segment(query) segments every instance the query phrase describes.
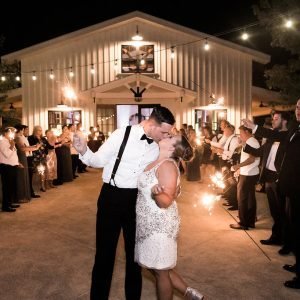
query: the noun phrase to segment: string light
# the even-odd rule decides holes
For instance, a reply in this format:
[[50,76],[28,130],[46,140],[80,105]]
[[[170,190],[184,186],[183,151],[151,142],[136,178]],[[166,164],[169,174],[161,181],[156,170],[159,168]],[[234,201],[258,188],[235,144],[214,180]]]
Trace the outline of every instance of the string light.
[[32,80],[35,81],[37,80],[37,77],[35,71],[33,71]]
[[293,21],[289,19],[289,20],[286,21],[285,26],[287,28],[292,28],[293,26]]
[[53,69],[51,69],[49,77],[52,81],[55,77],[53,73]]
[[208,42],[206,38],[204,46],[204,50],[207,51],[210,49],[210,44],[209,46]]
[[246,33],[245,29],[241,36],[241,39],[245,41],[248,40],[249,36],[247,32]]
[[90,72],[93,76],[95,73],[95,71],[94,64],[93,65],[92,63]]
[[[260,24],[259,22],[255,22],[248,24],[241,27],[237,27],[223,32],[212,34],[211,36],[215,37],[219,37],[235,32],[243,30],[242,40],[247,40],[249,37],[248,33],[244,31],[246,30],[248,28],[256,26]],[[175,47],[188,45],[189,44],[194,44],[199,42],[205,40],[203,48],[207,51],[211,48],[208,42],[209,37],[205,37],[200,39],[185,43],[179,44],[174,45],[170,48],[155,50],[158,52],[166,51],[167,49],[171,49],[171,59],[175,58],[175,50],[174,52]],[[131,39],[136,42],[140,42],[144,39],[139,33],[138,26],[136,26],[136,34]],[[69,69],[69,77],[72,78],[74,77],[73,67],[68,67],[66,68],[59,68],[55,70],[64,70]],[[36,71],[22,71],[22,74],[32,73],[32,80],[36,81],[37,79]],[[287,28],[292,28],[294,24],[293,20],[289,19],[283,24]],[[91,66],[90,74],[95,74],[94,64],[90,65],[83,65],[75,66],[80,68],[84,67]],[[49,77],[52,81],[55,77],[52,68],[50,71]],[[114,59],[114,67],[117,71],[118,63],[119,59]],[[108,61],[98,62],[98,65],[113,62],[109,59]],[[21,81],[21,77],[16,75],[15,80],[17,81]],[[37,71],[40,73],[49,72],[49,68],[48,70],[43,70]],[[1,81],[3,81],[2,78],[6,77],[4,73],[1,78]],[[142,63],[142,61],[139,62]]]
[[171,50],[171,57],[170,55],[171,59],[172,59],[176,58],[175,57],[174,45],[173,47],[172,45]]
[[70,69],[69,74],[70,78],[73,78],[74,76],[73,68],[71,66]]

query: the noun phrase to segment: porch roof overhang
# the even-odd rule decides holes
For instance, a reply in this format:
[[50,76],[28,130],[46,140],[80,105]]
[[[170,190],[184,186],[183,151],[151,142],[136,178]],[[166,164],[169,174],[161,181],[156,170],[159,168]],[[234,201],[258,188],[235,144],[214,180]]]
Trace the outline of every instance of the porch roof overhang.
[[142,99],[152,100],[181,99],[187,102],[191,102],[197,98],[197,94],[196,92],[152,77],[148,75],[143,75],[138,73],[136,74],[128,75],[114,81],[95,87],[88,89],[88,90],[79,92],[79,98],[85,98],[106,99],[126,99],[130,100],[134,99],[134,95],[133,91],[137,91],[137,86],[141,92],[144,88],[145,89],[142,95]]

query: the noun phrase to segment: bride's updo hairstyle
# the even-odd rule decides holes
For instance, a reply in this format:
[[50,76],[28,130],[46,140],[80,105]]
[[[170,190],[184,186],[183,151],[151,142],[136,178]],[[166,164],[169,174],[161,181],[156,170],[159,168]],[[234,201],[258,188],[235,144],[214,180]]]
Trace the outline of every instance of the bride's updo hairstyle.
[[175,145],[174,144],[175,149],[173,153],[172,158],[176,159],[177,161],[181,159],[184,161],[190,161],[193,157],[194,153],[193,148],[188,141],[185,136],[181,135],[179,135],[180,137],[177,141]]

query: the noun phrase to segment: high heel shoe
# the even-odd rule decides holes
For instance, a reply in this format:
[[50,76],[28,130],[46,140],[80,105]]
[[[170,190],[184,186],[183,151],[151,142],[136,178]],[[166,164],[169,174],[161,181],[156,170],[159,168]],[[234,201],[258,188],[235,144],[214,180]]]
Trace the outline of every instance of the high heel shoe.
[[184,295],[185,298],[186,296],[186,299],[191,300],[203,300],[204,298],[204,296],[197,290],[193,288],[189,287],[188,286]]

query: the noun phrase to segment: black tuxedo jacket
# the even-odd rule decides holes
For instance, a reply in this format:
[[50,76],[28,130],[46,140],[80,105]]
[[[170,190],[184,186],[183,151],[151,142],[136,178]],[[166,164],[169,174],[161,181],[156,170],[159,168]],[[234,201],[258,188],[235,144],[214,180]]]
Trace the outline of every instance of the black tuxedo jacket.
[[[245,152],[257,157],[261,157],[261,168],[259,182],[263,183],[266,181],[265,178],[265,173],[267,161],[272,147],[273,143],[276,142],[274,139],[268,138],[264,144],[259,148],[254,148],[247,144],[244,148],[244,152]],[[279,173],[284,155],[285,151],[285,143],[281,142],[279,145],[276,155],[275,161],[274,163],[276,170],[277,174]],[[274,179],[276,180],[277,178],[276,173]]]
[[279,174],[279,184],[280,192],[284,195],[288,196],[297,197],[300,195],[300,122],[294,122],[290,127],[288,131],[275,131],[259,126],[256,131],[255,134],[259,136],[268,138],[283,143],[284,149],[283,158],[281,164],[278,168]]

